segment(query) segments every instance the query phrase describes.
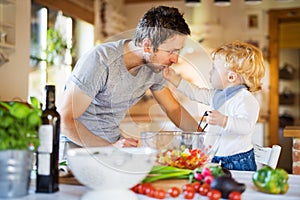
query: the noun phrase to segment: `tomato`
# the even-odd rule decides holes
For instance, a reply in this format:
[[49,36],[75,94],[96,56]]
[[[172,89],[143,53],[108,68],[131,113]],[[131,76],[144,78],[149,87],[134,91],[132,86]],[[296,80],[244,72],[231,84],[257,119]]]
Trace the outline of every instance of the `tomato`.
[[199,194],[203,196],[207,196],[207,194],[210,189],[210,185],[206,183],[204,183],[200,186],[199,190]]
[[172,187],[168,190],[168,194],[172,197],[175,198],[179,196],[181,192],[180,188],[176,187]]
[[192,184],[195,190],[195,192],[198,192],[201,185],[201,183],[197,181],[193,182]]
[[134,186],[130,189],[134,192],[137,193],[138,193],[138,188],[140,184],[138,184]]
[[137,193],[142,194],[144,194],[144,188],[143,184],[139,184],[137,187]]
[[156,189],[153,187],[147,187],[147,185],[144,189],[144,194],[149,197],[155,197]]
[[158,190],[155,190],[154,194],[154,198],[161,199],[165,199],[166,198],[166,194],[167,194],[165,190],[161,189],[156,189]]
[[193,191],[195,194],[195,190],[193,185],[189,183],[187,185],[186,183],[183,187],[183,191]]
[[229,195],[229,197],[228,195],[229,200],[241,200],[241,193],[237,191],[232,191]]
[[220,191],[215,189],[213,189],[209,190],[209,192],[207,194],[208,199],[209,197],[209,200],[217,200],[221,199],[221,192]]
[[140,184],[136,187],[139,187],[137,189],[139,194],[145,194],[147,189],[150,188],[152,188],[152,185],[149,183],[143,183],[145,184]]
[[184,199],[193,199],[195,195],[195,191],[187,190],[185,191],[184,192]]

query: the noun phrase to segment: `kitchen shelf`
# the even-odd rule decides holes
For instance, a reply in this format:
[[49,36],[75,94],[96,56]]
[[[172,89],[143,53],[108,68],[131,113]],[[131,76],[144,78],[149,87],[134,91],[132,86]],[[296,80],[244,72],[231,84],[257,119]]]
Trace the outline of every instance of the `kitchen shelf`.
[[14,4],[17,2],[14,0],[0,0],[0,4]]
[[[15,42],[16,44],[15,37],[16,35],[15,30],[16,24],[15,26],[16,12],[16,0],[0,0],[0,32],[6,34],[5,40],[3,41],[2,39],[0,42],[0,49],[2,49],[6,51],[9,50],[15,50]],[[7,51],[10,52],[12,51]]]
[[15,28],[15,26],[13,24],[0,22],[0,27],[9,28]]
[[15,49],[15,45],[7,43],[0,43],[0,48],[11,49]]

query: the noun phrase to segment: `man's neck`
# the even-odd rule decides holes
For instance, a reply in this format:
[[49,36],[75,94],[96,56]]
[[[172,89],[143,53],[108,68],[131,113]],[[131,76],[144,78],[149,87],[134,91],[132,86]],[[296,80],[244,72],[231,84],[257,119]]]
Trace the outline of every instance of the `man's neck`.
[[124,44],[124,62],[127,69],[133,76],[135,76],[143,65],[143,49],[140,47],[135,46],[133,41],[129,41]]

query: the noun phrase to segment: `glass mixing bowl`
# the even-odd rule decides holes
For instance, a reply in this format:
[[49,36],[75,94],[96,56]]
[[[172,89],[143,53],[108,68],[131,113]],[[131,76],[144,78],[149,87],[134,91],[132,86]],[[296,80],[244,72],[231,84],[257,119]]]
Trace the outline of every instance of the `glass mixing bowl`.
[[156,162],[159,165],[165,165],[188,169],[194,169],[203,166],[211,161],[219,147],[221,134],[217,133],[205,132],[191,132],[169,131],[160,131],[156,132],[141,132],[141,146],[146,147],[150,147],[158,150]]

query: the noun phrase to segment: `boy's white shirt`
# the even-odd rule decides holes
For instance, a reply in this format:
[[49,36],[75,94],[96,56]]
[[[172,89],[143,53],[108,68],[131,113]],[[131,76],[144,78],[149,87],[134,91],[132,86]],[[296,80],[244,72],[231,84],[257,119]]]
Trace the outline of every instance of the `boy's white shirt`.
[[[208,132],[218,132],[222,133],[220,146],[216,156],[227,156],[249,151],[253,148],[252,139],[253,134],[255,129],[255,125],[258,119],[259,115],[259,104],[253,94],[246,89],[242,89],[242,90],[225,102],[218,110],[221,114],[228,116],[227,124],[225,128],[217,126],[208,125],[205,131]],[[180,83],[177,88],[181,92],[187,96],[192,100],[208,105],[212,105],[212,100],[215,90],[213,89],[201,88],[182,79]]]

